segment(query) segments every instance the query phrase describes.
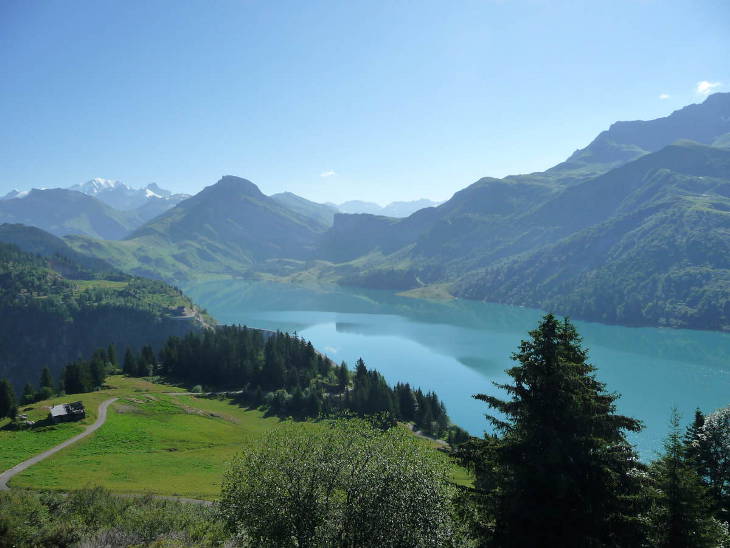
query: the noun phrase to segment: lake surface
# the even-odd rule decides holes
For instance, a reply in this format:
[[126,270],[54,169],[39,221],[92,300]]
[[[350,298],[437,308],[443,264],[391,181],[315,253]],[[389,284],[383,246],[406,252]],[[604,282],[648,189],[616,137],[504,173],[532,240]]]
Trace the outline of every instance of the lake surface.
[[[462,300],[435,302],[401,297],[390,292],[339,288],[310,288],[270,283],[225,280],[190,284],[183,290],[221,322],[299,333],[336,362],[344,360],[351,366],[361,356],[369,368],[378,369],[390,383],[402,381],[437,393],[445,403],[452,421],[478,436],[488,427],[483,415],[487,410],[486,405],[469,397],[476,393],[500,394],[491,382],[508,382],[504,370],[513,365],[510,357],[529,330],[534,329],[543,313],[539,310]],[[598,378],[607,384],[608,391],[621,393],[618,410],[645,422],[645,431],[632,437],[644,459],[652,459],[667,432],[672,406],[679,410],[685,423],[691,420],[696,406],[707,412],[730,404],[730,335],[724,333],[650,328],[631,328],[576,321],[576,325],[590,351],[591,362],[598,368]]]

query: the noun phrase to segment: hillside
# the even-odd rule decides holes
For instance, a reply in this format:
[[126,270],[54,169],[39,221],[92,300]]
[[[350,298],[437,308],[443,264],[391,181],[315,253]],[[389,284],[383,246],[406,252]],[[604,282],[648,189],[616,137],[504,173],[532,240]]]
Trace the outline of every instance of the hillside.
[[[16,245],[1,243],[0,248],[0,306],[4,312],[0,320],[0,377],[7,377],[18,389],[26,382],[36,383],[42,368],[47,365],[55,375],[69,361],[112,343],[122,350],[127,346],[138,347],[145,344],[160,345],[168,336],[200,329],[209,321],[179,290],[163,282],[130,276],[108,269],[99,269],[100,263],[92,261],[81,264],[74,260],[75,255],[64,256],[62,247],[46,257],[21,251]],[[21,228],[11,227],[16,243],[38,241],[38,230],[29,230],[30,236],[23,238]],[[182,317],[179,311],[184,308],[194,314]],[[44,252],[36,245],[33,252]],[[53,237],[49,235],[46,239],[53,244]],[[46,246],[45,251],[53,251],[52,247]]]
[[286,208],[274,199],[266,196],[249,180],[226,175],[216,183],[136,230],[120,243],[82,238],[69,238],[69,243],[79,251],[102,258],[120,269],[136,274],[173,280],[191,279],[200,276],[240,276],[250,274],[254,266],[273,259],[301,260],[310,257],[321,234],[327,227],[313,219]]
[[[464,297],[523,304],[613,323],[730,330],[730,152],[697,145],[675,145],[580,186],[571,189],[536,212],[534,218],[546,223],[549,218],[555,219],[556,233],[571,234],[556,243],[467,276],[456,285],[455,293]],[[575,215],[559,218],[559,211],[576,211]]]
[[312,220],[320,224],[324,227],[328,227],[332,226],[334,220],[334,216],[338,211],[336,207],[330,205],[313,202],[290,192],[285,192],[272,195],[269,197],[288,209],[304,217]]

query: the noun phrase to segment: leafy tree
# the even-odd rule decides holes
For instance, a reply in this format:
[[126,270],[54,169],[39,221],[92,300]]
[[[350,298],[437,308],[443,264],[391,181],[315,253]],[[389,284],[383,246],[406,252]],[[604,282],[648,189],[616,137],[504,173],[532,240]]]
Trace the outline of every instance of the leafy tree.
[[247,448],[232,464],[225,476],[222,488],[220,508],[231,530],[245,537],[250,544],[260,546],[444,546],[452,535],[451,504],[453,489],[450,485],[443,456],[427,448],[403,429],[395,428],[382,432],[363,421],[355,419],[305,429],[286,423],[269,432],[261,443]]
[[548,313],[512,357],[518,364],[507,371],[514,383],[497,385],[508,394],[509,400],[483,394],[474,396],[498,412],[499,416],[487,415],[499,434],[472,444],[465,459],[477,474],[477,497],[480,510],[491,514],[480,517],[481,528],[477,527],[485,542],[495,546],[634,546],[641,543],[637,504],[641,485],[633,471],[638,467],[636,456],[625,438],[625,431],[637,431],[642,427],[638,421],[615,413],[616,394],[606,393],[604,384],[595,379],[595,369],[587,360],[587,353],[575,328],[567,319],[561,322]]
[[7,379],[0,379],[0,418],[7,417],[14,417],[16,410],[16,398],[14,390],[12,386]]
[[680,431],[678,414],[674,410],[671,421],[671,430],[664,444],[664,454],[652,464],[650,471],[654,483],[653,508],[649,514],[651,545],[661,548],[697,548],[722,546],[723,528],[712,516],[710,509],[711,505],[707,491],[687,455]]

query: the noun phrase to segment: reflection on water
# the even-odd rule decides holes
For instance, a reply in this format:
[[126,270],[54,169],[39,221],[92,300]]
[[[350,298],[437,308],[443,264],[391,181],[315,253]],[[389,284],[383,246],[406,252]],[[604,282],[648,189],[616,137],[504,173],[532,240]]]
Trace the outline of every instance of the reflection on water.
[[[225,280],[192,284],[185,291],[220,321],[300,333],[337,361],[344,360],[351,364],[359,357],[382,372],[390,382],[403,381],[436,391],[443,398],[454,421],[477,435],[485,429],[484,405],[468,397],[475,392],[496,393],[491,381],[505,382],[504,370],[511,365],[510,356],[527,332],[535,327],[543,312],[531,309],[470,301],[433,302],[402,297],[389,292],[338,288],[310,288],[268,283]],[[601,380],[607,383],[608,389],[622,394],[618,410],[644,420],[646,430],[634,438],[644,457],[651,457],[665,434],[671,408],[675,405],[687,419],[698,406],[707,412],[730,402],[730,335],[721,333],[647,328],[631,328],[576,321]]]

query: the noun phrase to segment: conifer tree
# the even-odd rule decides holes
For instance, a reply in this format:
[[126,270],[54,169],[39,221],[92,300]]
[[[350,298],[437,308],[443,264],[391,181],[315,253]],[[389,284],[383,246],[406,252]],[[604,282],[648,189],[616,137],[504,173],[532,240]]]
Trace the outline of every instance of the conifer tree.
[[[101,355],[97,353],[92,358],[88,365],[90,380],[90,387],[95,389],[102,386],[106,377],[106,364]],[[107,354],[103,350],[101,354]]]
[[42,371],[39,384],[40,388],[53,388],[53,379],[49,367],[44,367]]
[[136,360],[130,347],[127,347],[125,353],[123,367],[123,373],[128,376],[137,376],[137,367]]
[[13,387],[7,379],[0,379],[0,418],[8,417],[12,418],[15,414],[16,410],[16,396]]
[[349,382],[349,374],[347,364],[343,361],[337,371],[338,385],[340,389],[344,390],[347,386]]
[[117,368],[119,365],[117,357],[116,348],[113,343],[108,345],[107,354],[108,360],[113,368]]
[[22,398],[22,403],[27,405],[36,401],[36,393],[33,386],[28,382],[24,387]]
[[688,459],[686,450],[680,434],[679,415],[674,410],[671,421],[671,430],[664,444],[664,454],[652,464],[650,471],[655,485],[654,506],[649,515],[651,525],[650,538],[651,545],[661,548],[699,548],[721,546],[722,530],[717,521],[713,520],[709,495],[699,476]]
[[518,364],[507,371],[514,382],[499,386],[510,398],[503,400],[491,395],[474,395],[501,415],[488,417],[498,434],[472,444],[469,450],[472,457],[471,465],[477,476],[477,485],[481,485],[479,507],[493,514],[481,517],[483,541],[493,546],[556,546],[567,547],[640,545],[642,532],[638,524],[638,511],[635,501],[641,487],[633,472],[637,464],[636,456],[625,438],[625,431],[638,431],[642,427],[638,421],[615,413],[617,395],[606,393],[604,384],[594,378],[595,369],[587,360],[587,353],[575,328],[567,319],[560,321],[548,313],[512,357]]

